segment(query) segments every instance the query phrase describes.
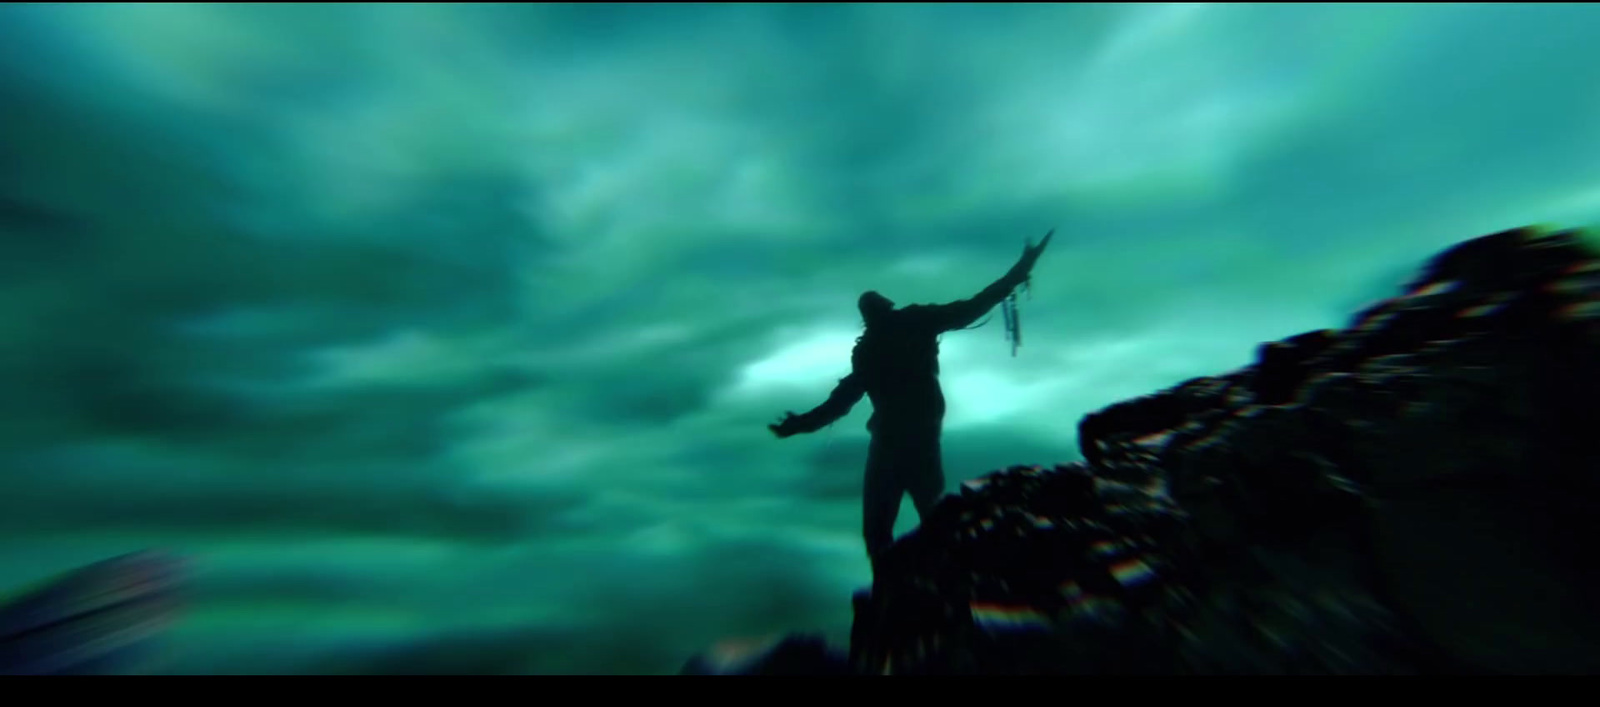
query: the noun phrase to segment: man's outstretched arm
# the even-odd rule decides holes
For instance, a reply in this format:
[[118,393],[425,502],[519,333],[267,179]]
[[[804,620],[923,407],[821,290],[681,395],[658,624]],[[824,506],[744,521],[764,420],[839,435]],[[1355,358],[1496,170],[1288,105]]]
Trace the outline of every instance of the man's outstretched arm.
[[1017,288],[1028,280],[1034,265],[1053,235],[1053,230],[1037,245],[1027,245],[1019,261],[1004,275],[970,298],[942,305],[927,305],[907,307],[906,310],[915,311],[926,327],[941,332],[966,328],[995,307]]
[[787,437],[797,434],[814,432],[832,423],[846,415],[865,393],[853,373],[841,380],[824,403],[805,413],[798,415],[790,412],[778,423],[769,425],[769,429],[780,438]]

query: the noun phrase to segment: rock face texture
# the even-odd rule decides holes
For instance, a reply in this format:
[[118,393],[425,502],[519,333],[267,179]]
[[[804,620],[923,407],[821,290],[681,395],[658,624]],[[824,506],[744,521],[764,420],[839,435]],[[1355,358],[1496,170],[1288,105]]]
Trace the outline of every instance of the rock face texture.
[[1600,607],[1588,599],[1596,586],[1600,452],[1591,442],[1600,392],[1600,259],[1571,232],[1543,235],[1524,228],[1467,241],[1437,256],[1401,294],[1363,311],[1344,330],[1311,332],[1261,346],[1256,364],[1223,375],[1198,379],[1088,415],[1079,424],[1084,464],[1008,469],[967,485],[924,527],[898,544],[869,591],[859,595],[850,657],[855,671],[867,673],[1563,673],[1600,671]]
[[871,589],[859,593],[848,661],[852,672],[870,674],[1059,674],[1600,673],[1600,607],[1591,598],[1600,583],[1600,520],[1596,401],[1600,401],[1600,256],[1572,232],[1549,234],[1522,228],[1466,241],[1436,256],[1401,294],[1358,313],[1347,329],[1309,332],[1261,346],[1255,364],[1223,375],[1200,378],[1090,414],[1080,421],[1081,464],[1011,468],[968,483],[884,558]]
[[691,659],[681,670],[682,675],[754,675],[789,676],[850,675],[852,671],[844,656],[829,647],[820,636],[790,635],[779,639],[749,643],[736,642],[720,646]]
[[160,552],[146,551],[108,559],[69,572],[20,595],[0,603],[0,675],[80,675],[113,674],[139,667],[163,632],[176,621],[186,580],[181,560]]

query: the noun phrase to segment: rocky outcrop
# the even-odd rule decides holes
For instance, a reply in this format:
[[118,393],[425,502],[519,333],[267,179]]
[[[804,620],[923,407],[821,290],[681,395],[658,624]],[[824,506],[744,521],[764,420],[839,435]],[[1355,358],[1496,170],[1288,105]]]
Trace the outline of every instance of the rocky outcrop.
[[[1600,584],[1597,556],[1600,449],[1591,442],[1600,375],[1600,256],[1572,232],[1545,234],[1520,228],[1463,242],[1434,258],[1402,293],[1360,312],[1346,329],[1309,332],[1261,346],[1254,364],[1224,375],[1200,378],[1087,415],[1080,423],[1081,464],[1010,468],[967,483],[882,558],[872,588],[857,594],[848,668],[866,674],[1600,673],[1600,609],[1588,598]],[[837,660],[814,646],[788,652],[787,671],[837,671]]]
[[780,676],[850,675],[852,671],[844,655],[828,646],[820,636],[804,635],[792,635],[763,641],[749,642],[729,641],[704,654],[692,658],[680,672],[685,675],[761,675]]
[[145,551],[104,560],[64,574],[0,604],[0,675],[75,675],[114,674],[138,668],[148,658],[151,647],[176,618],[185,579],[181,561],[164,553]]
[[1437,256],[1400,295],[1364,310],[1346,329],[1310,332],[1261,346],[1256,363],[1228,374],[1195,380],[1088,415],[1079,423],[1083,464],[1008,469],[967,484],[890,551],[871,589],[858,595],[849,661],[861,673],[1568,673],[1600,671],[1600,610],[1588,598],[1596,586],[1596,446],[1590,443],[1600,387],[1600,259],[1572,232],[1544,235],[1522,228],[1467,241]]

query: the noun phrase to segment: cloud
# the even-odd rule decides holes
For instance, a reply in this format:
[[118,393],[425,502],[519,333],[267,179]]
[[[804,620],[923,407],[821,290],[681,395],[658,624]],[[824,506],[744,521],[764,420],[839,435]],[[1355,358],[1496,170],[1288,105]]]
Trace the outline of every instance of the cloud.
[[173,637],[168,670],[180,672],[668,672],[720,637],[848,626],[848,592],[869,580],[858,529],[867,401],[827,432],[779,441],[763,427],[782,412],[817,405],[847,370],[859,292],[875,288],[903,305],[966,298],[1006,270],[1025,239],[1058,229],[1022,308],[1024,346],[1013,358],[997,324],[942,339],[950,485],[998,466],[1072,459],[1078,416],[1111,402],[1247,363],[1257,342],[1342,323],[1364,301],[1389,294],[1423,258],[1452,241],[1523,223],[1594,218],[1599,114],[1589,43],[1600,13],[1581,6],[1242,6],[1210,5],[1054,6],[322,6],[0,6],[0,358],[0,527],[25,542],[0,551],[0,588],[149,543],[192,555],[207,578],[190,620]]

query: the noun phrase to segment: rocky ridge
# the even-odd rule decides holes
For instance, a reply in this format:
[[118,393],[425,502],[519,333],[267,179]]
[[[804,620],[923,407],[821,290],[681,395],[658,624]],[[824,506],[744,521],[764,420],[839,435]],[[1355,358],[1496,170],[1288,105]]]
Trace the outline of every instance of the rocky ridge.
[[[967,483],[888,553],[870,590],[858,592],[848,660],[819,648],[788,652],[787,672],[807,672],[792,657],[809,656],[811,672],[847,670],[859,674],[1075,674],[1600,673],[1600,611],[1585,597],[1597,584],[1595,545],[1600,515],[1589,511],[1599,481],[1590,410],[1600,394],[1600,258],[1576,233],[1518,229],[1469,240],[1438,254],[1399,295],[1366,308],[1344,329],[1313,331],[1261,346],[1254,364],[1107,407],[1080,420],[1081,463],[1007,468]],[[737,671],[764,672],[758,659]]]

